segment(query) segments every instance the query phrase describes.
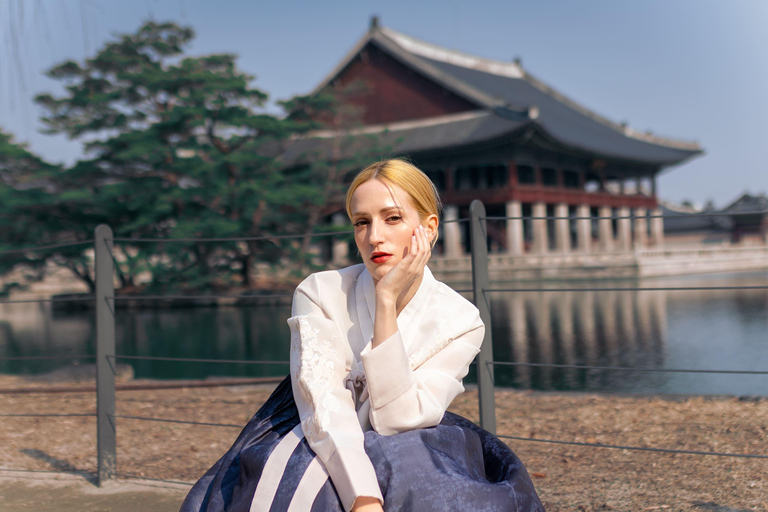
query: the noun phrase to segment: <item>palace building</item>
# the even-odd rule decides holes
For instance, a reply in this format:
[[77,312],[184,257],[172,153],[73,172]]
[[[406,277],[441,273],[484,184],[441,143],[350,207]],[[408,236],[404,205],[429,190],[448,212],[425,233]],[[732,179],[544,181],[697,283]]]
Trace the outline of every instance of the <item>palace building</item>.
[[[315,89],[314,94],[327,89],[339,90],[363,82],[365,92],[344,100],[360,112],[360,126],[345,135],[376,135],[377,144],[390,148],[385,156],[406,155],[430,176],[442,194],[446,207],[444,220],[465,218],[472,199],[482,199],[489,217],[513,217],[488,224],[491,252],[508,255],[617,253],[663,245],[663,223],[656,195],[657,174],[702,153],[698,143],[671,139],[637,131],[596,114],[529,74],[519,62],[493,61],[430,44],[379,25],[374,17],[369,30]],[[342,132],[324,131],[294,142],[283,156],[287,162],[309,153],[323,152],[328,160],[338,156],[328,142]],[[459,257],[467,250],[467,223],[447,223],[444,227],[438,252],[446,258]]]

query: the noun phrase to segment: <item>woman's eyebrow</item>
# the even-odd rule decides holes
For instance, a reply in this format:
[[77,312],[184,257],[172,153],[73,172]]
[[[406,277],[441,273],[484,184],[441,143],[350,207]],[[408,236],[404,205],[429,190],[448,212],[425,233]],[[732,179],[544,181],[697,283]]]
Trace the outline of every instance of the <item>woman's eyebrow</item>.
[[[398,206],[388,206],[390,207],[385,207],[380,210],[379,213],[387,212],[392,210],[403,211],[403,208]],[[365,215],[369,214],[366,212],[354,211],[356,212],[352,212],[352,216]]]

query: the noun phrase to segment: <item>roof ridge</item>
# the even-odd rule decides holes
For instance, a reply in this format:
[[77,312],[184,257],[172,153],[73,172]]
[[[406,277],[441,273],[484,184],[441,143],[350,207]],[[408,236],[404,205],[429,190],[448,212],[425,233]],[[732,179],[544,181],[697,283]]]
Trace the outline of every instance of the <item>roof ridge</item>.
[[436,45],[385,27],[378,27],[380,32],[396,42],[405,50],[420,56],[456,65],[512,78],[522,78],[525,72],[518,63],[510,63],[481,57]]
[[702,148],[698,142],[659,136],[651,133],[643,132],[637,130],[624,123],[617,123],[578,103],[543,82],[526,71],[525,70],[522,79],[557,100],[591,119],[617,131],[628,137],[646,142],[673,147],[671,148],[701,151]]
[[415,38],[389,28],[379,26],[376,29],[407,51],[417,55],[450,64],[496,75],[525,80],[525,81],[564,104],[591,119],[617,131],[628,137],[647,142],[679,149],[693,150],[700,151],[701,147],[698,142],[655,135],[634,129],[623,123],[617,123],[576,102],[530,74],[519,63],[510,63],[476,56],[447,48]]

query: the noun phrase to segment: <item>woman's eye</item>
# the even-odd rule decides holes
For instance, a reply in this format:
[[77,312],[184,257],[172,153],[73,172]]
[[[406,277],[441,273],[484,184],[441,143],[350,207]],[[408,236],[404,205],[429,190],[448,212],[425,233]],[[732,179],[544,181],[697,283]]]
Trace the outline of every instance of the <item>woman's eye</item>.
[[355,227],[366,225],[369,222],[366,220],[358,220],[352,225]]
[[402,217],[400,216],[391,216],[387,218],[387,221],[394,222],[396,222],[402,219]]

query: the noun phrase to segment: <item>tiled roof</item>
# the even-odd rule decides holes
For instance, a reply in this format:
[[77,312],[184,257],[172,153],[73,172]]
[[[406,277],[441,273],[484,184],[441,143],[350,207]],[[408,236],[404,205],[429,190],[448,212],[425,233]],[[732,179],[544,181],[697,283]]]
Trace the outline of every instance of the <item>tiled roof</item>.
[[714,210],[708,211],[685,211],[661,202],[661,214],[664,215],[663,221],[665,233],[680,233],[704,231],[729,232],[733,227],[733,219],[719,211]]
[[[318,131],[297,139],[288,144],[280,158],[284,163],[289,164],[315,159],[335,159],[349,157],[359,151],[380,149],[383,153],[382,158],[392,154],[415,153],[422,153],[434,150],[443,150],[488,141],[515,134],[529,124],[528,119],[518,114],[516,121],[513,115],[500,116],[491,111],[479,110],[470,112],[449,115],[420,120],[365,127],[360,129],[344,132]],[[377,137],[365,137],[365,135],[374,135]]]
[[[480,58],[421,41],[390,29],[373,26],[339,64],[314,90],[319,91],[336,77],[366,45],[373,44],[404,64],[490,113],[500,107],[529,113],[529,120],[535,123],[556,141],[565,146],[604,157],[622,159],[662,166],[677,164],[688,158],[703,153],[698,143],[669,139],[635,131],[625,125],[612,122],[569,99],[529,74],[517,63],[509,63]],[[451,137],[452,144],[461,143],[455,137]],[[413,143],[414,150],[419,148]]]
[[731,204],[723,209],[722,211],[728,213],[768,213],[768,198],[764,195],[759,195],[755,196],[745,193]]

